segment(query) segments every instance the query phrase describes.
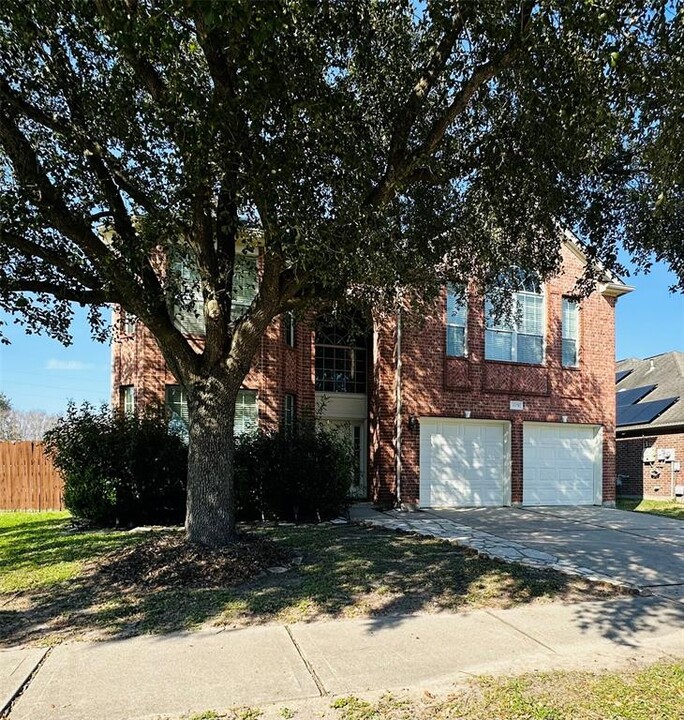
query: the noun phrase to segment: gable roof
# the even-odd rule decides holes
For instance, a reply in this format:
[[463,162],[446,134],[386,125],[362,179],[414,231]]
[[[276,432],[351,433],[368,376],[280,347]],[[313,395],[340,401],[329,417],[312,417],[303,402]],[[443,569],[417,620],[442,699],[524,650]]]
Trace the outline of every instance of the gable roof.
[[[594,261],[594,265],[599,272],[598,285],[599,292],[605,296],[618,297],[632,292],[635,288],[623,282],[618,276],[604,268],[600,263]],[[565,245],[585,264],[590,261],[584,251],[583,244],[575,234],[566,228],[563,231]]]
[[[635,408],[646,403],[652,403],[670,398],[678,398],[659,414],[649,422],[643,422],[639,424],[618,425],[617,430],[641,431],[646,430],[652,431],[657,428],[682,426],[684,431],[684,352],[672,351],[667,353],[641,359],[634,358],[622,360],[616,364],[617,379],[616,388],[618,405],[621,400],[626,400],[633,396],[639,399],[630,406]],[[641,388],[649,388],[648,392],[635,392]],[[627,395],[620,397],[621,392],[636,391]],[[620,373],[630,371],[621,377]],[[648,418],[648,412],[643,416]]]

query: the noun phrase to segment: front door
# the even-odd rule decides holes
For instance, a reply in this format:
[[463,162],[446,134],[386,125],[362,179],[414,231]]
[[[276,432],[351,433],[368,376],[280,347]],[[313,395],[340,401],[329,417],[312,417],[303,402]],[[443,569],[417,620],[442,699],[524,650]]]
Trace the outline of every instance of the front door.
[[366,420],[329,419],[325,418],[324,423],[341,436],[353,449],[357,464],[351,484],[350,495],[356,498],[365,498],[367,493],[366,468],[367,463],[366,440]]

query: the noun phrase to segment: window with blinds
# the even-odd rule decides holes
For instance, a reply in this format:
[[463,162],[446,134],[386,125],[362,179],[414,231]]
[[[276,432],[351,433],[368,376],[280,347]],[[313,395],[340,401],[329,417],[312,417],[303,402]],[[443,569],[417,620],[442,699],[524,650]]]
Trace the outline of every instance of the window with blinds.
[[562,363],[564,367],[578,367],[579,317],[579,306],[577,302],[564,297],[562,300]]
[[235,410],[234,434],[239,435],[257,430],[258,425],[258,418],[257,395],[255,391],[245,390],[240,390],[238,393]]
[[[235,410],[234,431],[235,435],[254,431],[258,426],[258,418],[257,395],[256,391],[246,390],[240,390],[237,397]],[[166,385],[166,407],[170,425],[181,427],[186,434],[189,423],[188,405],[186,393],[180,385]]]
[[491,300],[486,300],[485,359],[507,361],[528,364],[542,364],[544,353],[544,333],[545,319],[544,296],[537,278],[530,275],[521,279],[521,289],[514,294],[510,316],[496,317]]
[[257,257],[254,255],[238,254],[235,258],[233,281],[232,308],[232,319],[234,320],[242,316],[250,306],[257,292],[258,279],[257,276]]
[[467,341],[467,302],[463,296],[463,292],[459,292],[457,288],[449,287],[447,291],[446,316],[446,352],[447,356],[458,357],[462,357],[466,355]]
[[203,335],[205,331],[205,325],[203,309],[203,298],[198,271],[186,264],[176,263],[174,269],[178,277],[183,302],[176,302],[174,309],[174,321],[176,325],[183,333],[193,335]]
[[[174,309],[174,316],[177,327],[187,334],[198,335],[205,335],[205,325],[202,290],[198,272],[184,263],[176,266],[176,271],[179,277],[184,298],[189,299],[189,303],[177,303]],[[233,281],[233,289],[231,311],[233,321],[242,316],[250,306],[257,292],[258,286],[257,255],[237,254],[235,258]]]

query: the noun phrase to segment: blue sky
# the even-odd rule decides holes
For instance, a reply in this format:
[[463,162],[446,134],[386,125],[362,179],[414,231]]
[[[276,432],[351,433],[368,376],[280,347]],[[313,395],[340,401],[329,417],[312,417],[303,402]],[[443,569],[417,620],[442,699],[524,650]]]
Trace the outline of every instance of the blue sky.
[[[39,409],[52,413],[63,413],[70,398],[79,403],[86,400],[94,404],[110,401],[110,385],[111,347],[91,341],[84,312],[79,310],[73,327],[74,343],[68,348],[46,337],[26,335],[20,326],[11,325],[5,329],[13,344],[0,347],[0,391],[9,397],[15,408],[22,410]],[[649,356],[676,349],[684,352],[684,295],[671,295],[667,288],[674,283],[674,276],[661,266],[655,266],[650,275],[636,275],[625,280],[637,289],[618,301],[616,321],[617,359]],[[0,314],[0,319],[8,318]]]

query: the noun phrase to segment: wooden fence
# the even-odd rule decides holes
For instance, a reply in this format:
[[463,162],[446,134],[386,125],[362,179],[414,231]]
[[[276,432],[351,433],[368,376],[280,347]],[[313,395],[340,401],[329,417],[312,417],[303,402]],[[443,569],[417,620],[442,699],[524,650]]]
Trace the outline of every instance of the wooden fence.
[[63,510],[63,482],[61,476],[45,453],[41,442],[0,442],[0,510]]

